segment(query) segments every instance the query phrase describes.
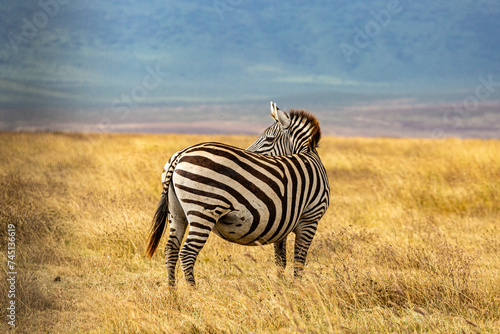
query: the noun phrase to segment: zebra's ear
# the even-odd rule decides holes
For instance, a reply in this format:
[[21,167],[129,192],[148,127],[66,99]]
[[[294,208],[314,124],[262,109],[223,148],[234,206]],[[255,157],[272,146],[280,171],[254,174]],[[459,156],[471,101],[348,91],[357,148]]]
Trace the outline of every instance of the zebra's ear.
[[291,121],[287,115],[277,107],[276,103],[271,102],[270,101],[271,109],[271,115],[272,117],[275,121],[280,123],[280,124],[283,128],[287,128],[290,124]]
[[271,100],[270,104],[271,116],[277,123],[279,121],[276,110],[278,109],[275,102],[274,104]]

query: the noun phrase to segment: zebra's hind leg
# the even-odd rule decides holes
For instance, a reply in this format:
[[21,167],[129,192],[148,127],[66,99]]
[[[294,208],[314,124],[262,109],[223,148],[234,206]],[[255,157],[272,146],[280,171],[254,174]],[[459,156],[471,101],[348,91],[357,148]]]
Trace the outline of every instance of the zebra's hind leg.
[[314,223],[305,225],[298,224],[300,225],[294,231],[296,235],[294,249],[294,277],[300,277],[305,265],[307,254],[313,238],[315,234],[317,227],[317,223]]
[[175,273],[176,267],[179,257],[180,246],[184,237],[185,232],[188,225],[187,219],[183,209],[181,206],[174,187],[169,187],[168,199],[169,209],[169,213],[168,218],[170,226],[170,231],[168,240],[165,249],[166,264],[168,283],[171,287],[175,285]]
[[187,224],[187,220],[174,220],[169,214],[170,232],[169,237],[165,249],[166,265],[167,269],[168,285],[173,287],[175,284],[175,271],[179,256],[180,245],[184,236],[186,230]]
[[286,261],[287,263],[286,256],[286,238],[284,238],[284,239],[278,242],[274,243],[275,257],[275,262],[279,273],[282,273],[286,267]]
[[198,211],[188,211],[189,229],[188,235],[180,253],[180,259],[185,279],[190,285],[195,286],[194,269],[194,265],[197,257],[206,242],[211,231],[215,224],[216,220]]

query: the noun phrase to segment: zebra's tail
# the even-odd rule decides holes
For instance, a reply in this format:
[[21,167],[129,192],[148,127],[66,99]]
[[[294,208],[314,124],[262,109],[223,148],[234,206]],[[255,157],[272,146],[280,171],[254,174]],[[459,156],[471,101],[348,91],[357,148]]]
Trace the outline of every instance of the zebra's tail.
[[156,250],[163,235],[168,214],[168,190],[173,173],[180,157],[181,157],[184,150],[182,150],[174,154],[168,161],[163,170],[162,177],[162,182],[163,188],[160,200],[157,209],[153,218],[153,225],[152,225],[146,250],[146,254],[150,259]]
[[160,200],[153,219],[153,224],[150,233],[147,247],[146,251],[146,255],[151,258],[155,252],[158,246],[164,232],[165,228],[168,211],[167,193],[162,192]]

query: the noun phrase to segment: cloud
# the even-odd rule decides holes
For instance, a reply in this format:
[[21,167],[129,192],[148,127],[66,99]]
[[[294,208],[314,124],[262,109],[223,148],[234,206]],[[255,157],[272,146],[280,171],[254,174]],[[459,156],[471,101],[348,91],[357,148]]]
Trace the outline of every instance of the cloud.
[[53,90],[26,84],[22,82],[12,80],[4,79],[0,83],[0,90],[10,94],[3,94],[0,98],[0,102],[15,102],[17,97],[21,96],[25,98],[29,96],[48,97],[53,98],[57,98],[68,99],[75,98],[75,95]]
[[373,87],[377,86],[380,87],[389,85],[386,83],[364,82],[344,79],[339,77],[324,75],[295,75],[293,76],[288,76],[280,77],[275,79],[277,82],[293,84],[312,84],[330,86],[356,86]]
[[279,65],[263,64],[258,64],[256,65],[252,65],[247,68],[247,72],[250,74],[260,75],[267,74],[279,74],[286,73],[284,69],[280,66]]

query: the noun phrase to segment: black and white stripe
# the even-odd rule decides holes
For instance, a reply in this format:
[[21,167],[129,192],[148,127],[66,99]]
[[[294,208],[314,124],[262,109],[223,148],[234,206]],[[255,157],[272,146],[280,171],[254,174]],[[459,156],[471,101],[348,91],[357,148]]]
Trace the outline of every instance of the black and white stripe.
[[[170,234],[165,251],[169,284],[175,285],[175,266],[180,255],[184,277],[191,285],[195,283],[193,269],[196,258],[211,232],[229,241],[245,245],[262,245],[274,243],[276,262],[282,269],[286,266],[286,237],[292,232],[296,233],[294,253],[295,268],[293,273],[298,274],[305,262],[308,249],[315,234],[318,222],[329,206],[329,186],[325,170],[316,151],[320,136],[320,129],[315,117],[304,111],[292,111],[288,115],[272,104],[272,116],[276,121],[249,149],[262,150],[265,154],[253,152],[218,143],[205,143],[194,145],[176,153],[168,162],[163,173],[164,187],[149,240],[148,255],[152,256],[157,247],[165,226],[167,216],[170,223]],[[179,254],[180,244],[187,228],[189,233]],[[282,152],[288,155],[271,156],[267,154]]]

